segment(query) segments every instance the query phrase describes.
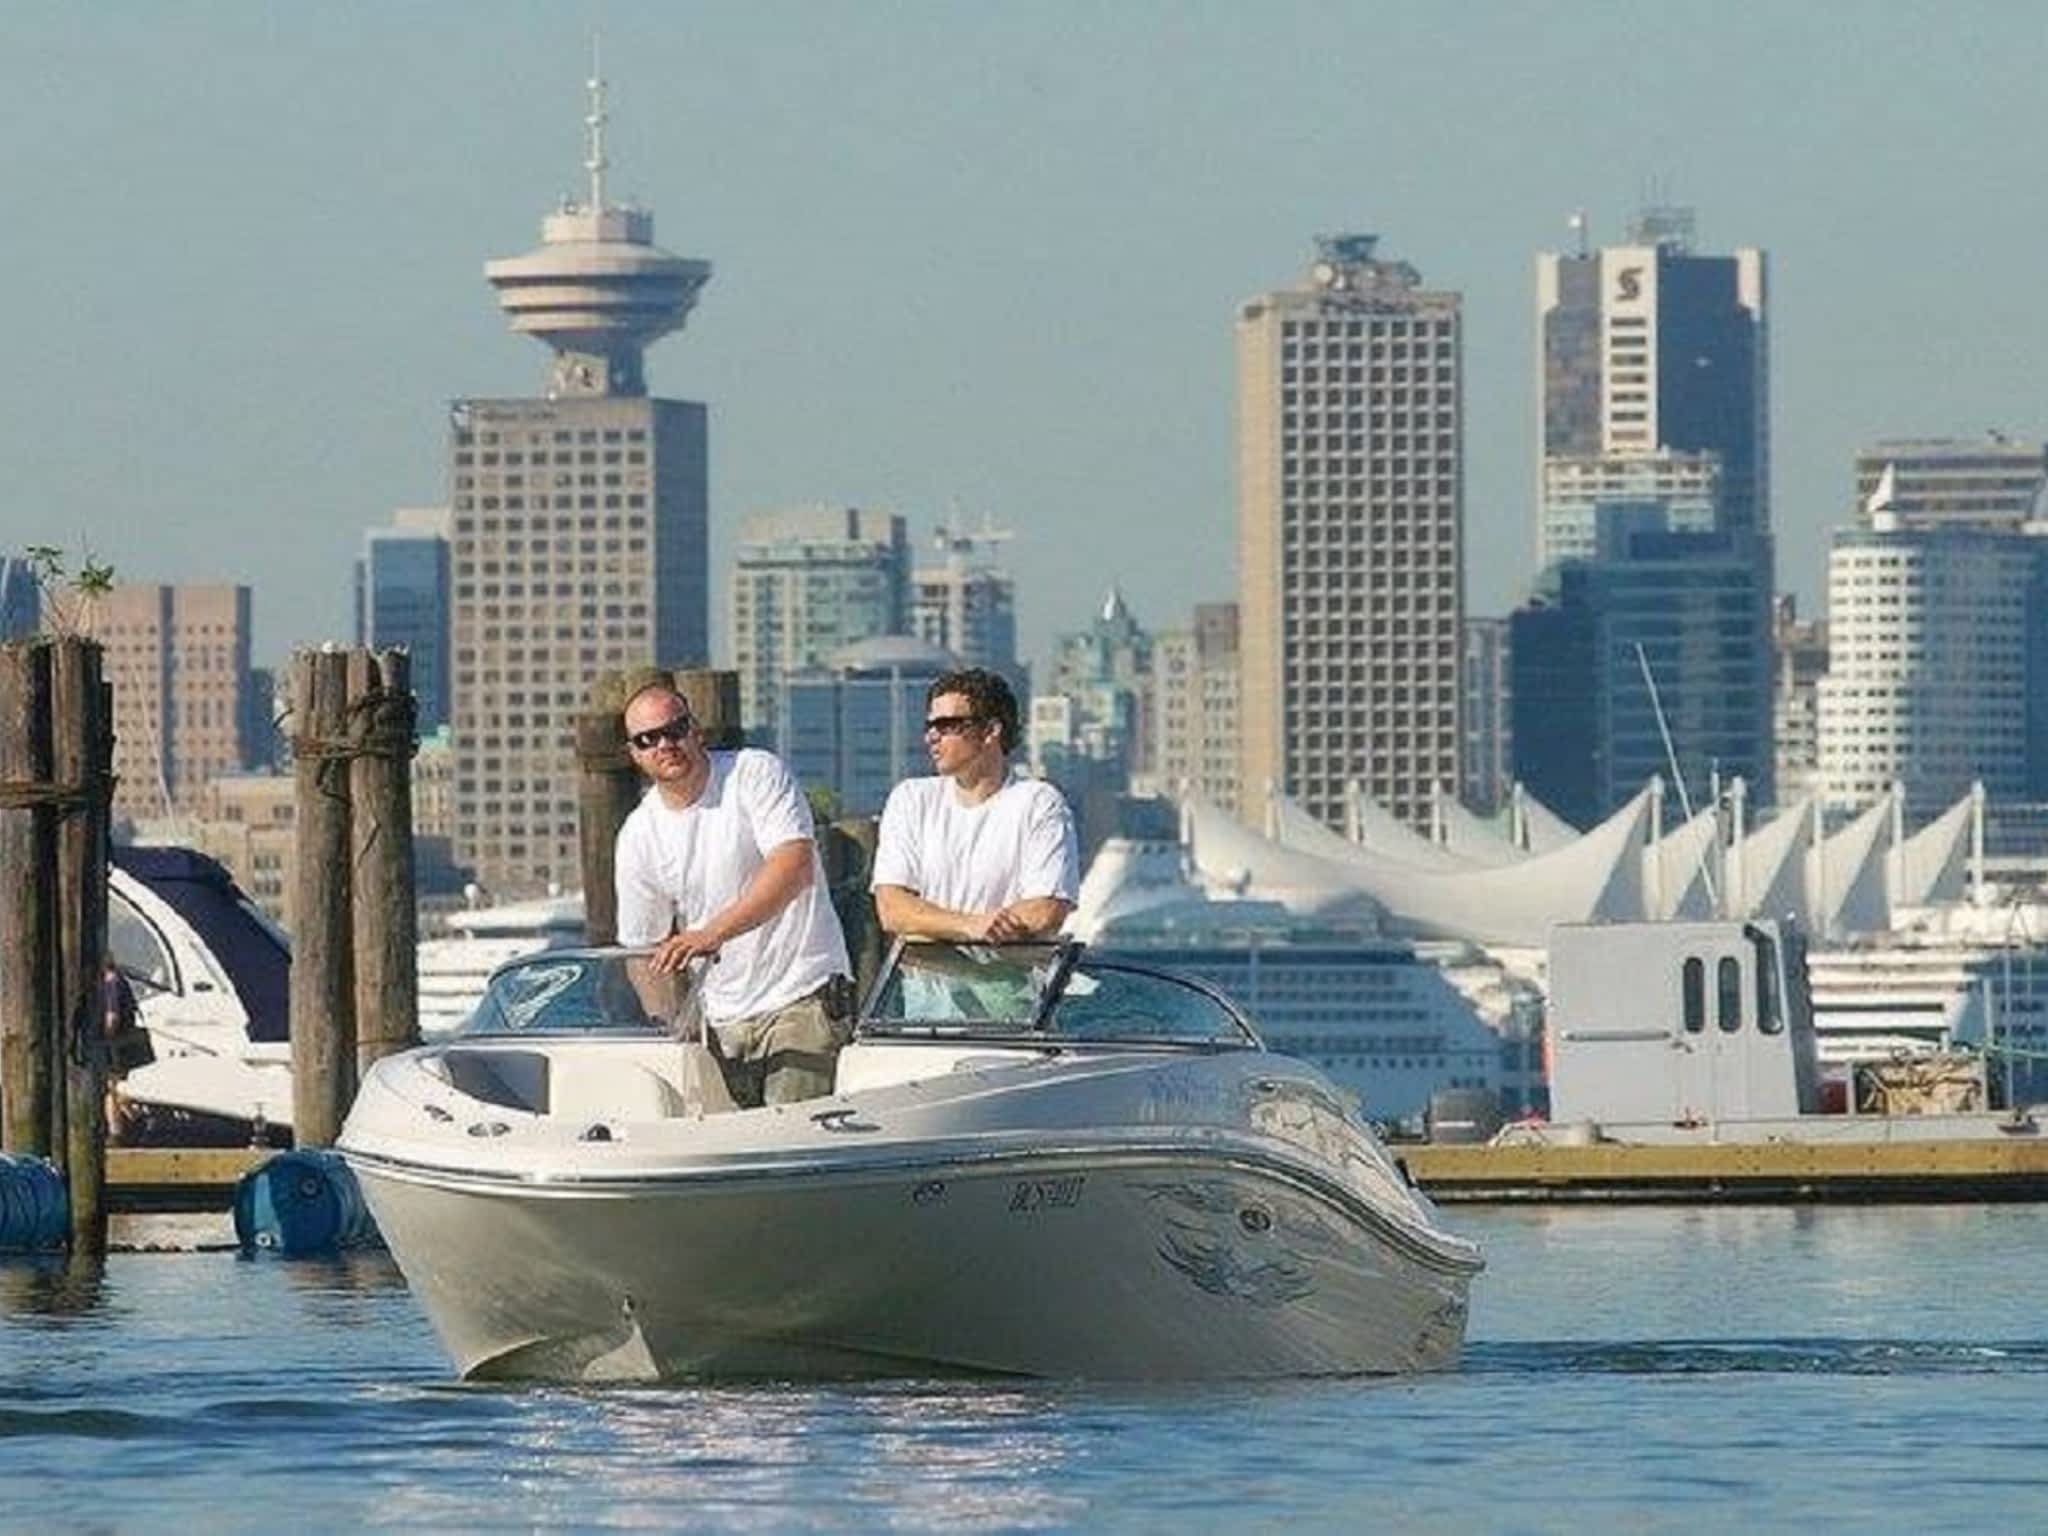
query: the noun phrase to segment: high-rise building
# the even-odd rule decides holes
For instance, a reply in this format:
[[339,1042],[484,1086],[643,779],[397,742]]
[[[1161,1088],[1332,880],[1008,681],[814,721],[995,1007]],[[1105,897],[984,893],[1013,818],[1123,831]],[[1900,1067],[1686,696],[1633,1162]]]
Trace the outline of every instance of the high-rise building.
[[456,762],[456,855],[495,897],[531,894],[576,881],[579,866],[573,721],[597,675],[637,665],[700,666],[707,658],[707,429],[702,404],[648,397],[642,358],[651,342],[682,326],[710,272],[708,263],[673,256],[654,246],[652,214],[610,201],[605,188],[603,82],[593,81],[587,158],[588,196],[545,218],[539,249],[485,266],[514,330],[545,342],[553,358],[544,398],[459,400],[451,410],[452,692]]
[[1511,645],[1507,618],[1469,618],[1465,620],[1462,659],[1462,760],[1457,792],[1468,808],[1489,815],[1506,805],[1513,780],[1511,693]]
[[1839,527],[1833,535],[1828,568],[1828,673],[1818,681],[1818,771],[1826,804],[1836,810],[1860,809],[1900,785],[1909,820],[1937,814],[1980,780],[1993,801],[2048,799],[2048,536],[1956,527],[1905,528],[1881,512],[1868,527]]
[[105,675],[112,687],[115,731],[115,816],[131,820],[200,813],[211,780],[243,770],[250,758],[244,734],[251,716],[251,591],[247,586],[123,584],[78,605],[79,628],[103,643]]
[[872,637],[907,632],[910,555],[903,516],[849,507],[817,506],[752,514],[741,523],[729,589],[729,636],[740,685],[741,718],[749,732],[771,733],[778,714],[781,682],[791,675],[821,668],[844,646]]
[[22,638],[35,632],[41,623],[41,594],[36,572],[23,556],[0,556],[0,641]]
[[1795,601],[1789,593],[1775,598],[1773,631],[1775,788],[1780,805],[1791,805],[1819,790],[1818,682],[1829,670],[1829,644],[1827,620],[1799,621]]
[[1511,619],[1512,730],[1515,776],[1546,805],[1576,824],[1589,826],[1623,804],[1654,775],[1671,782],[1674,767],[1694,805],[1704,803],[1713,778],[1743,777],[1756,804],[1773,803],[1771,594],[1753,536],[1726,529],[1705,533],[1673,533],[1650,517],[1603,513],[1602,543],[1595,559],[1562,561],[1547,571],[1539,597]]
[[1664,448],[1645,455],[1555,455],[1544,459],[1538,558],[1544,567],[1563,559],[1592,558],[1596,552],[1601,508],[1646,505],[1661,508],[1665,524],[1676,532],[1712,532],[1720,523],[1721,464],[1715,453],[1679,453]]
[[430,736],[451,719],[449,666],[450,580],[449,511],[444,508],[399,508],[390,526],[368,530],[355,569],[356,644],[376,649],[400,647],[409,650],[411,682],[418,704],[418,732]]
[[[1537,257],[1541,458],[1602,459],[1711,454],[1718,461],[1720,521],[1736,533],[1769,530],[1766,268],[1762,251],[1744,248],[1725,256],[1696,254],[1691,210],[1664,207],[1644,210],[1632,227],[1625,245]],[[1546,540],[1553,521],[1547,504],[1538,527]],[[1538,476],[1547,496],[1551,476]],[[1543,564],[1558,556],[1545,549]]]
[[1236,603],[1208,603],[1195,606],[1192,626],[1160,632],[1153,643],[1149,788],[1176,797],[1185,789],[1234,813],[1240,810],[1240,686],[1238,609]]
[[[993,551],[1010,533],[990,528],[968,531],[941,525],[934,540],[940,557],[936,563],[917,567],[912,578],[912,632],[929,643],[952,653],[962,666],[987,668],[1017,682],[1022,680],[1016,652],[1015,593],[1013,578],[993,562]],[[983,545],[992,553],[981,554]]]
[[1242,701],[1240,780],[1247,810],[1259,806],[1267,784],[1292,796],[1328,826],[1341,828],[1350,779],[1418,829],[1426,825],[1434,786],[1458,779],[1463,550],[1461,320],[1458,294],[1425,289],[1414,266],[1377,257],[1374,236],[1325,236],[1303,281],[1245,302],[1237,317]]
[[1977,440],[1945,439],[1881,440],[1856,454],[1857,501],[1866,522],[1878,513],[1889,514],[1897,528],[1967,527],[2012,529],[2043,514],[2037,509],[2048,481],[2048,444],[2012,441],[1996,432]]
[[830,791],[842,816],[878,815],[896,782],[932,771],[923,733],[927,691],[940,675],[958,665],[956,657],[916,637],[880,636],[846,646],[822,667],[789,676],[780,691],[775,733],[781,754],[804,789]]

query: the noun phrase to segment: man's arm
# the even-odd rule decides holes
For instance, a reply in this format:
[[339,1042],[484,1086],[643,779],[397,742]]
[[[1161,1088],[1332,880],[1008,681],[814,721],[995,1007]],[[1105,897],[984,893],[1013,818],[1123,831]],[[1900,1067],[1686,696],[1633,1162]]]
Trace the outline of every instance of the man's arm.
[[879,883],[874,889],[878,919],[885,932],[901,937],[973,942],[991,937],[988,928],[996,914],[953,911],[928,901],[908,887]]
[[658,946],[651,961],[657,973],[677,970],[695,955],[715,955],[725,943],[768,922],[811,886],[814,876],[814,844],[809,838],[788,840],[772,849],[737,898],[728,906],[707,918],[701,927],[673,935]]

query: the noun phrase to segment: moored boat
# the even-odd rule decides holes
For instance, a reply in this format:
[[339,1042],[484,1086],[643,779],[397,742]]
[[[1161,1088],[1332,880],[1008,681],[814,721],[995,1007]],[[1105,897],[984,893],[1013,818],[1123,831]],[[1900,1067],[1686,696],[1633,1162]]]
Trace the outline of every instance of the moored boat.
[[1479,1252],[1447,1230],[1331,1082],[1312,1067],[1265,1050],[1249,1020],[1213,988],[1150,967],[1095,959],[1068,945],[899,947],[841,1058],[833,1096],[734,1112],[690,1070],[705,1052],[675,1038],[681,1001],[663,994],[629,951],[556,951],[506,966],[461,1036],[380,1062],[366,1080],[340,1144],[402,1269],[463,1376],[595,1380],[971,1371],[1108,1378],[1206,1378],[1431,1370],[1456,1361]]

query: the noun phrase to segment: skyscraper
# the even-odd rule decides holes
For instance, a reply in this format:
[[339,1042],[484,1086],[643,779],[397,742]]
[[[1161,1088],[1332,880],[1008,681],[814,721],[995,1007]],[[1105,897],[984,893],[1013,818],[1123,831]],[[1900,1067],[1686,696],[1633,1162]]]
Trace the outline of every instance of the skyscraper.
[[816,506],[752,514],[741,524],[730,583],[729,633],[740,684],[741,718],[749,732],[772,732],[778,716],[780,684],[791,675],[824,667],[833,655],[858,640],[906,633],[910,560],[905,520],[897,515],[849,507]]
[[1966,527],[2012,529],[2041,515],[2037,510],[2048,475],[2048,444],[2013,441],[1996,432],[1981,439],[1883,439],[1857,453],[1855,464],[1858,503],[1866,522],[1876,513],[1887,513],[1897,528]]
[[212,778],[242,770],[250,758],[245,733],[251,714],[251,592],[247,586],[123,584],[79,605],[80,629],[103,642],[105,675],[112,688],[115,731],[116,815],[133,821],[200,812]]
[[1459,295],[1424,288],[1415,267],[1375,255],[1375,236],[1350,234],[1319,238],[1316,260],[1301,283],[1247,301],[1237,318],[1242,701],[1241,778],[1245,814],[1258,814],[1267,783],[1293,796],[1328,826],[1341,827],[1349,778],[1417,828],[1426,825],[1435,784],[1455,785],[1459,770],[1459,667],[1462,609],[1462,350]]
[[654,246],[652,214],[610,201],[605,188],[603,81],[591,81],[586,197],[545,218],[540,248],[485,268],[514,329],[548,345],[553,359],[544,398],[459,400],[451,410],[453,703],[456,751],[456,854],[495,896],[527,894],[576,880],[579,866],[573,719],[596,675],[638,664],[702,665],[707,653],[707,431],[703,405],[647,397],[642,357],[647,345],[683,324],[711,270],[706,262],[675,257]]
[[1938,813],[1980,780],[1993,800],[2039,800],[2048,795],[2048,537],[1993,529],[1904,527],[1882,512],[1869,525],[1836,529],[1828,565],[1828,673],[1817,681],[1818,770],[1826,805],[1837,810],[1860,809],[1899,784],[1910,820]]
[[911,631],[930,644],[953,653],[961,665],[995,670],[1015,682],[1021,680],[1016,653],[1015,594],[1013,578],[978,550],[982,545],[992,550],[1011,535],[1006,531],[987,528],[973,532],[941,525],[934,540],[940,557],[936,563],[918,566],[913,573]]
[[411,681],[418,703],[418,731],[429,736],[450,721],[449,636],[450,610],[449,512],[443,508],[399,508],[390,526],[368,530],[356,568],[356,644],[373,648],[404,647],[410,652]]
[[[1537,257],[1540,452],[1543,458],[1639,460],[1668,452],[1684,455],[1712,454],[1719,462],[1720,524],[1740,533],[1769,531],[1766,270],[1762,251],[1746,248],[1723,257],[1694,253],[1694,215],[1685,208],[1644,209],[1621,246]],[[1548,539],[1551,522],[1547,506],[1538,537]],[[1546,548],[1539,553],[1544,564],[1558,556]],[[1538,474],[1547,497],[1550,477]]]
[[1188,790],[1234,813],[1240,809],[1240,708],[1239,615],[1236,603],[1195,604],[1191,627],[1165,631],[1154,637],[1148,787],[1172,797]]
[[0,640],[17,639],[34,633],[40,623],[41,611],[41,594],[35,571],[23,556],[0,556]]

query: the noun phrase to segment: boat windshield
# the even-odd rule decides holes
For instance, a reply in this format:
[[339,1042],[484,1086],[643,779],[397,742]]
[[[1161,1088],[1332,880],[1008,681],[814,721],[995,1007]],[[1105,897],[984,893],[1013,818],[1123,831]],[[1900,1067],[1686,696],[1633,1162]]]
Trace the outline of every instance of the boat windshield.
[[1086,958],[1076,944],[957,945],[944,943],[900,944],[860,1024],[863,1035],[985,1039],[1031,1034],[1072,1042],[1258,1047],[1255,1031],[1225,998],[1204,984],[1168,973]]
[[677,975],[655,976],[646,967],[647,950],[555,950],[514,961],[494,973],[481,1000],[457,1033],[464,1036],[522,1034],[671,1034],[694,1029],[694,989]]

